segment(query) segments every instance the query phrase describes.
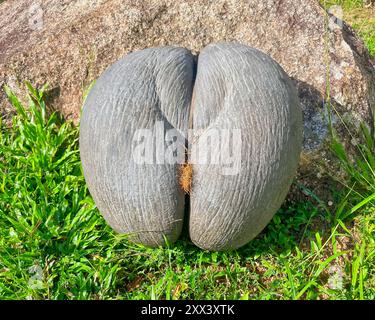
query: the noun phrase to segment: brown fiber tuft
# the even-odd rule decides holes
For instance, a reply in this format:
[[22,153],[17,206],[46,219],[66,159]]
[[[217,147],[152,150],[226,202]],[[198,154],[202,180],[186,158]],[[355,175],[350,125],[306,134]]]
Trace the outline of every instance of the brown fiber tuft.
[[183,189],[186,194],[189,194],[191,190],[192,176],[192,164],[186,163],[184,164],[182,164],[180,168],[180,178],[179,180],[181,188]]

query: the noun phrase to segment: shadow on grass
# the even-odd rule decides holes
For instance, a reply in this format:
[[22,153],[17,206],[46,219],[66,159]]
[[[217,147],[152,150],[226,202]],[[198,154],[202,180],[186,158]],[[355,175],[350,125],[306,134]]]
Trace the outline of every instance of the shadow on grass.
[[[249,259],[266,254],[284,254],[293,250],[296,246],[302,251],[310,249],[310,240],[315,240],[315,235],[318,231],[321,236],[325,238],[329,236],[333,215],[313,198],[302,202],[285,201],[283,205],[278,211],[270,222],[260,234],[246,245],[236,250],[231,251],[217,252],[218,256],[227,255],[238,256],[245,259]],[[195,246],[189,238],[187,227],[185,227],[179,240],[173,245],[171,245],[171,249],[176,248],[183,249],[187,254],[200,255],[206,255],[210,256],[213,252],[202,250]]]

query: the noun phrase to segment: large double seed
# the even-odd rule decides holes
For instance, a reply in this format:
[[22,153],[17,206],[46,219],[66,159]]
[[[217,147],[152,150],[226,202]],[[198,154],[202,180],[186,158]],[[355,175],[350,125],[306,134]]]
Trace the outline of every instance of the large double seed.
[[[200,53],[197,64],[195,58],[188,50],[177,47],[164,47],[148,49],[130,54],[107,69],[97,81],[86,99],[81,120],[80,143],[81,158],[87,184],[97,206],[107,221],[116,231],[129,234],[132,240],[150,246],[164,245],[166,238],[170,243],[178,239],[184,222],[188,224],[190,237],[195,244],[204,249],[221,250],[238,248],[252,239],[266,226],[285,198],[297,167],[302,139],[302,122],[297,93],[289,78],[279,65],[267,55],[251,47],[234,43],[221,43],[207,46]],[[181,164],[177,161],[159,161],[169,156],[159,154],[154,144],[149,146],[151,161],[140,162],[135,160],[134,142],[139,132],[148,132],[155,144],[162,143],[167,149],[174,145],[187,146],[187,154],[193,159],[200,159],[201,154],[210,154],[209,161],[194,161],[189,165],[192,172],[189,215],[185,217],[185,196],[180,184]],[[229,152],[229,159],[237,159],[232,163],[221,163],[222,155]],[[223,149],[223,140],[230,140],[228,151]],[[188,129],[194,129],[194,135],[188,135]],[[211,161],[217,154],[219,162]],[[145,144],[144,137],[137,142]],[[167,134],[174,131],[173,139]],[[160,123],[164,126],[161,136]]]

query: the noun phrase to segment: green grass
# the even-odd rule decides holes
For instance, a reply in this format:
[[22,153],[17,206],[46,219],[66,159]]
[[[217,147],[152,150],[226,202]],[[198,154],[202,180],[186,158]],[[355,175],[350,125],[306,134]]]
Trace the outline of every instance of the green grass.
[[[367,194],[373,194],[373,175],[370,188],[362,191],[360,199],[354,191],[346,197],[337,193],[337,204],[330,209],[325,204],[317,202],[312,194],[310,202],[291,204],[286,203],[261,235],[241,249],[230,252],[209,252],[201,250],[190,243],[186,236],[170,247],[151,249],[128,242],[125,236],[116,235],[107,225],[96,208],[85,184],[80,163],[78,147],[78,129],[61,120],[56,113],[48,116],[43,98],[43,90],[35,90],[29,85],[30,102],[28,108],[24,107],[10,90],[6,88],[7,95],[18,112],[10,129],[2,123],[0,130],[0,299],[375,299],[374,250],[374,227],[375,211],[372,200],[362,203]],[[339,152],[345,152],[338,140],[334,149]],[[355,182],[354,175],[348,183]]]
[[327,8],[331,7],[329,6],[337,5],[341,6],[344,10],[350,10],[364,7],[366,1],[362,0],[319,0],[320,3]]
[[357,32],[364,41],[370,53],[375,57],[375,3],[372,5],[366,5],[366,2],[362,0],[320,0],[321,4],[328,9],[333,5],[340,5],[343,10],[343,20],[350,24]]

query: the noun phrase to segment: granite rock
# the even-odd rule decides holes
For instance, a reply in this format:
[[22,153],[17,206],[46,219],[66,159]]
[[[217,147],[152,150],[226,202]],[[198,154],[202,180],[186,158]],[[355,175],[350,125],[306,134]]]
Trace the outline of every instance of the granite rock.
[[[304,131],[303,153],[301,157],[299,170],[302,181],[319,185],[316,164],[320,162],[329,165],[332,161],[324,144],[329,135],[326,104],[328,87],[331,103],[354,130],[362,120],[370,123],[371,111],[375,104],[375,78],[374,59],[370,57],[362,41],[345,22],[326,13],[316,0],[172,0],[96,0],[92,1],[10,0],[0,3],[0,86],[6,83],[17,93],[24,92],[23,81],[28,80],[35,85],[50,84],[49,101],[53,108],[60,110],[66,117],[78,123],[85,90],[106,68],[126,54],[134,51],[156,46],[175,45],[186,48],[197,54],[210,43],[224,41],[236,41],[262,50],[278,62],[292,79],[297,88],[303,111]],[[348,133],[340,127],[341,120],[333,112],[332,119],[344,141],[351,142]],[[12,111],[1,90],[0,109],[4,117],[10,117]]]

